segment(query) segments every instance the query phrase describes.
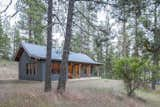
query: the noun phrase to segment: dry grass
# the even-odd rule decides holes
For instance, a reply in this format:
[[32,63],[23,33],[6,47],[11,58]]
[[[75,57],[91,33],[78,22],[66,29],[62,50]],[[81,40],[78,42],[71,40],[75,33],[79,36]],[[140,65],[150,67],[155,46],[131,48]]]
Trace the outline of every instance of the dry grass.
[[5,60],[1,60],[0,58],[0,80],[7,80],[18,79],[18,64],[15,62],[10,61],[12,62],[10,62]]
[[[0,83],[0,107],[160,107],[160,89],[159,87],[156,91],[146,90],[140,90],[136,92],[137,96],[133,98],[129,97],[124,93],[123,84],[121,81],[115,80],[110,80],[98,79],[96,80],[90,80],[72,81],[68,81],[67,84],[67,88],[66,93],[62,96],[58,95],[56,92],[56,88],[57,82],[52,82],[52,87],[53,85],[52,91],[48,93],[44,93],[43,90],[44,86],[44,82],[29,81],[7,80],[1,80]],[[5,79],[9,77],[11,72],[15,75],[13,79],[17,79],[16,74],[17,76],[17,72],[16,63],[6,65],[2,64],[0,66],[0,73],[2,70],[1,68],[6,68],[6,72],[7,71],[9,76],[5,77],[7,75],[0,74]]]
[[123,84],[121,81],[109,80],[83,80],[79,81],[68,81],[66,93],[62,96],[58,95],[56,92],[56,88],[57,82],[53,82],[52,84],[53,88],[51,92],[47,93],[43,92],[44,83],[42,82],[26,81],[5,81],[1,82],[0,89],[0,107],[159,107],[160,101],[160,96],[158,95],[154,92],[147,92],[137,91],[137,97],[133,98],[131,98],[127,96],[123,93]]

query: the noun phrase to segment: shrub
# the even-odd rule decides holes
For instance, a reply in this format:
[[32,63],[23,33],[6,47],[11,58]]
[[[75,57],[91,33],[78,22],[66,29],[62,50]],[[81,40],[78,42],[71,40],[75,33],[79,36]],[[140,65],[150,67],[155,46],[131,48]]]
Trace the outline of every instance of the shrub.
[[125,85],[128,96],[130,96],[134,95],[135,90],[138,88],[139,88],[140,85],[142,80],[142,76],[143,70],[141,69],[143,69],[145,64],[144,60],[143,60],[139,58],[131,57],[128,57],[124,58],[118,59],[114,61],[114,72],[117,77],[123,80]]

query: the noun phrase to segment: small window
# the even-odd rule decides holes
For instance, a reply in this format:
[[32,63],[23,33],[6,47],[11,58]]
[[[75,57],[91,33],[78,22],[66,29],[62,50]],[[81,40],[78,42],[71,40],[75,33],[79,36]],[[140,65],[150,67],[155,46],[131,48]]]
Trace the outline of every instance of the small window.
[[37,71],[38,73],[37,63],[30,63],[26,64],[26,74],[29,75],[36,75]]
[[27,63],[26,69],[26,73],[28,76],[29,72],[29,65]]
[[33,69],[32,68],[32,64],[28,64],[30,65],[30,75],[32,75]]
[[32,75],[35,75],[35,64],[33,62],[32,67]]

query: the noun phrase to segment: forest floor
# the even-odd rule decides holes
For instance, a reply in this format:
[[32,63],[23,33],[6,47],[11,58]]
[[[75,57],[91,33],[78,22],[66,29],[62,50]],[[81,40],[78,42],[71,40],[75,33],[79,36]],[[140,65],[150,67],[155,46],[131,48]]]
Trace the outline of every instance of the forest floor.
[[[67,86],[65,94],[62,96],[58,95],[56,92],[57,81],[52,82],[52,91],[47,93],[44,93],[44,82],[32,81],[20,81],[15,79],[16,78],[18,73],[15,73],[18,71],[15,65],[18,65],[15,63],[6,64],[2,63],[4,64],[0,64],[0,72],[1,72],[5,70],[7,74],[3,75],[4,72],[0,73],[1,77],[5,78],[6,79],[5,76],[6,76],[11,80],[4,80],[0,80],[0,107],[160,107],[160,86],[156,91],[148,90],[140,90],[136,91],[136,97],[129,97],[125,94],[123,82],[118,80],[101,79],[83,80],[70,80],[67,82]],[[6,75],[11,72],[12,76],[11,76],[13,80],[8,76]]]

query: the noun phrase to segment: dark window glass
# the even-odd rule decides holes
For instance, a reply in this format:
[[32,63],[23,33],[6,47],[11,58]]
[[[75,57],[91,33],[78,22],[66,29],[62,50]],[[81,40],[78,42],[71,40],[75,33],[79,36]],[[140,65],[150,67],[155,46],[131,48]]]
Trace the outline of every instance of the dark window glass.
[[37,63],[30,63],[26,64],[26,74],[29,75],[36,75],[37,71],[38,73]]
[[28,76],[29,72],[29,64],[27,64],[26,67],[26,73]]

